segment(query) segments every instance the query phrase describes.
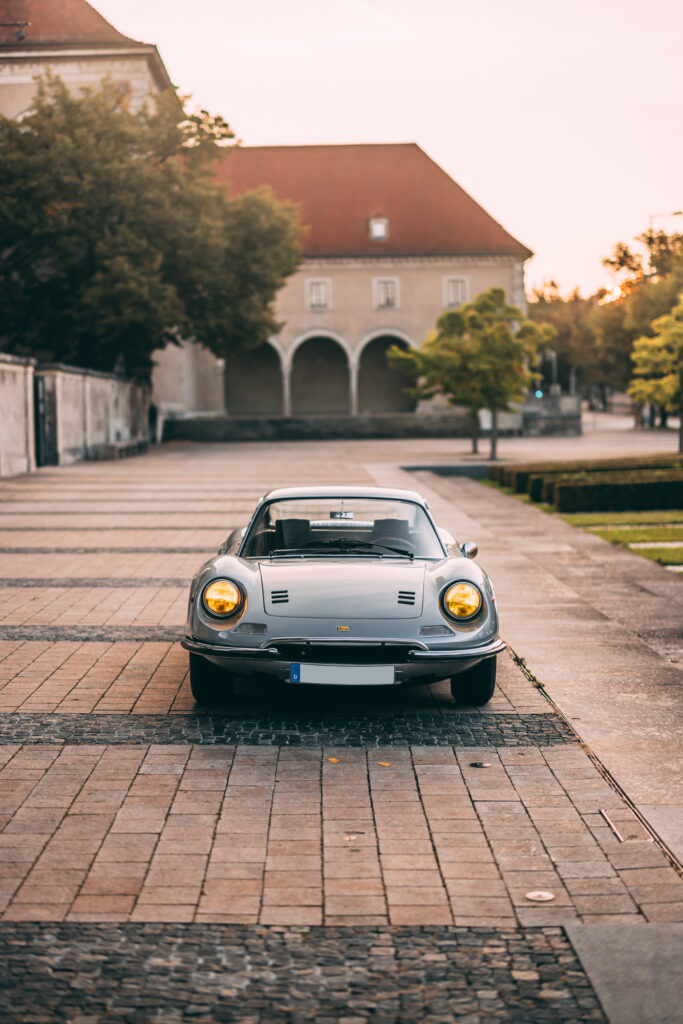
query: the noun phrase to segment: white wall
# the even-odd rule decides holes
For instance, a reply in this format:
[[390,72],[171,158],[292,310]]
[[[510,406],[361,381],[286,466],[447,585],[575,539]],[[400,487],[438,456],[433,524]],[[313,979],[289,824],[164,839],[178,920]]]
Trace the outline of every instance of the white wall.
[[30,471],[35,468],[33,385],[34,377],[34,365],[32,360],[26,360],[0,353],[0,478]]
[[0,477],[29,472],[36,468],[36,454],[34,408],[34,378],[39,375],[44,382],[49,413],[50,433],[58,464],[65,464],[91,458],[108,457],[112,452],[106,446],[121,442],[145,442],[149,440],[148,420],[150,393],[149,385],[106,374],[60,366],[36,367],[33,360],[23,359],[0,353]]

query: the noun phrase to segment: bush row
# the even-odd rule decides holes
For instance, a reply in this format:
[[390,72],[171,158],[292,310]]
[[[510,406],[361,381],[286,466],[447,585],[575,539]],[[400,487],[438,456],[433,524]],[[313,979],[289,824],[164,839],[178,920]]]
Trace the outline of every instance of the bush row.
[[662,470],[649,472],[579,474],[556,478],[553,487],[554,504],[559,512],[614,511],[629,511],[674,508],[683,507],[683,471]]
[[523,463],[488,467],[488,478],[499,484],[509,487],[517,493],[529,493],[533,500],[547,500],[542,497],[542,485],[537,482],[534,486],[534,493],[530,490],[532,478],[548,478],[573,472],[604,471],[608,472],[634,469],[683,468],[683,455],[651,455],[647,456],[592,460],[579,460],[563,462],[553,462]]

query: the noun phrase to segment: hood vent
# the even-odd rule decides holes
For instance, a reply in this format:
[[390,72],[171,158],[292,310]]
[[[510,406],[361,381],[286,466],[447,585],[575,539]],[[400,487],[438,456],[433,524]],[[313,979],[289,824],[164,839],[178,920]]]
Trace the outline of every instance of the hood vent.
[[398,604],[415,606],[416,592],[411,590],[399,590],[398,595]]
[[284,589],[280,590],[271,590],[271,602],[274,604],[283,604],[289,602],[289,597],[288,590]]

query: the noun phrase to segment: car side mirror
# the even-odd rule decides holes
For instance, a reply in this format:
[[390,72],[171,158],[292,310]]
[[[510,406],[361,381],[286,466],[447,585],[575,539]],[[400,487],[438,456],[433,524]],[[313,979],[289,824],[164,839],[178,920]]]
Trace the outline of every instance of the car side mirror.
[[470,559],[474,559],[478,553],[478,547],[476,543],[469,541],[464,543],[461,547],[461,549],[463,556]]
[[247,527],[245,526],[234,530],[233,530],[225,541],[218,550],[218,554],[224,554],[234,547],[238,547],[245,535]]

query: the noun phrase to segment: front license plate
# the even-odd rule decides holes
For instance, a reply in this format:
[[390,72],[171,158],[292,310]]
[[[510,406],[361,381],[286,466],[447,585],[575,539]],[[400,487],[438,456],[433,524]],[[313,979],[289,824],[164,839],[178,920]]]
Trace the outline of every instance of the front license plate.
[[390,665],[361,666],[357,665],[324,665],[292,663],[290,673],[290,682],[317,685],[394,685],[394,667]]

